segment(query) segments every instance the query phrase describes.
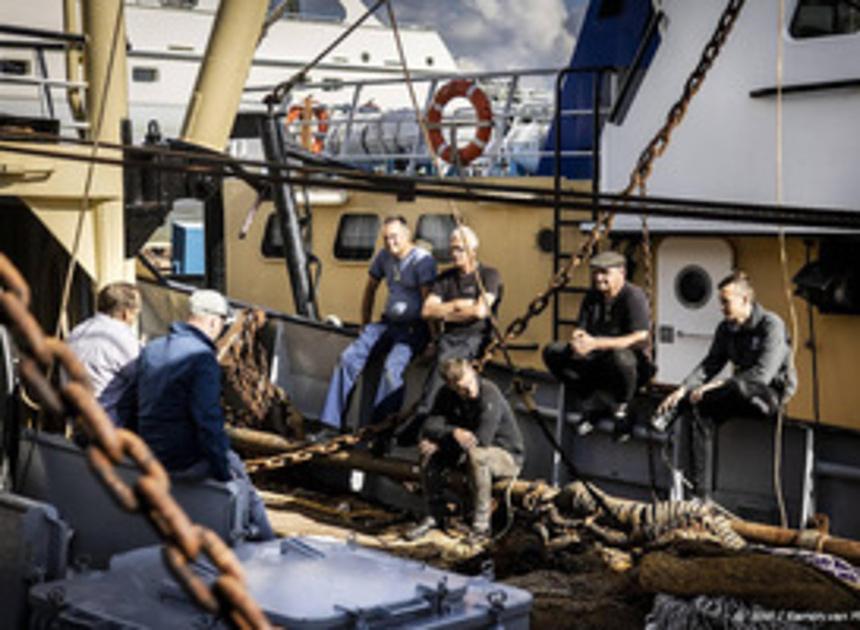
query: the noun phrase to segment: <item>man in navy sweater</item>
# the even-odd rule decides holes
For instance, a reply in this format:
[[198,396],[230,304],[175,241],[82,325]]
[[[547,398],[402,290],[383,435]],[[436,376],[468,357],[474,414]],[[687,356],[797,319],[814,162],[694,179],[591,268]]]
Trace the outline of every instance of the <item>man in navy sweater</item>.
[[213,478],[220,481],[234,481],[248,488],[251,506],[251,539],[268,540],[274,537],[263,503],[253,486],[238,455],[230,449],[220,402],[221,378],[214,342],[224,329],[230,310],[226,299],[217,291],[199,290],[190,296],[190,314],[186,322],[174,322],[168,335],[151,341],[141,353],[138,366],[138,432],[171,475],[178,478]]

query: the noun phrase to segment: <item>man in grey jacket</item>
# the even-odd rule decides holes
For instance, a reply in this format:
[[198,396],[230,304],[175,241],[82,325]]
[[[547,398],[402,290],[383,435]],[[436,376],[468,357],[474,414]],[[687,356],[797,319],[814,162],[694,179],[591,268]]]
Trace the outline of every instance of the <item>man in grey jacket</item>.
[[[722,280],[718,286],[724,319],[718,326],[708,354],[675,391],[662,401],[652,422],[657,430],[664,430],[676,412],[689,411],[683,415],[691,419],[692,446],[691,465],[695,495],[708,494],[712,474],[708,449],[717,423],[731,417],[773,417],[796,391],[797,379],[791,348],[784,323],[778,315],[765,309],[755,301],[754,291],[745,273],[737,271]],[[729,362],[733,367],[733,375],[727,378],[716,378]]]

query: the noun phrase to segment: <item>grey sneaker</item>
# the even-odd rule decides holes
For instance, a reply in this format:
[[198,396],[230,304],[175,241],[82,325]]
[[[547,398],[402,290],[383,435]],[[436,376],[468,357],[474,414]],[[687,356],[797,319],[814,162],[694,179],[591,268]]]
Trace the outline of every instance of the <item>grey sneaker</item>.
[[650,424],[653,429],[658,432],[665,432],[670,427],[677,417],[677,410],[674,408],[662,413],[655,413],[650,420]]
[[416,526],[404,533],[403,537],[409,541],[414,541],[422,538],[434,529],[437,529],[439,525],[436,519],[431,516],[427,516],[421,521]]
[[576,432],[578,436],[583,437],[589,434],[593,431],[594,425],[588,420],[583,420],[576,424]]

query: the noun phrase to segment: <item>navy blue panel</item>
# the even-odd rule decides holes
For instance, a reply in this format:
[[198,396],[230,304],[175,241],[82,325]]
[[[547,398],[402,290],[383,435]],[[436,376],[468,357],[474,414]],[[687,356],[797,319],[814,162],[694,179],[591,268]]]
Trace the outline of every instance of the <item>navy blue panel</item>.
[[[569,67],[575,69],[611,66],[626,67],[631,64],[643,38],[646,34],[653,12],[651,0],[591,0]],[[568,74],[563,84],[561,103],[564,110],[579,109],[592,110],[594,97],[594,75],[591,71]],[[563,118],[561,128],[562,136],[561,151],[582,150],[591,152],[594,122],[591,114]],[[582,157],[568,157],[561,160],[561,172],[564,177],[579,179],[590,179],[592,175],[591,155]],[[553,156],[542,158],[539,168],[539,175],[552,175],[554,171]],[[659,42],[658,35],[651,43],[643,61],[643,67],[647,67]],[[555,149],[555,125],[552,124],[544,149],[550,151]],[[602,94],[607,95],[609,77],[603,80]],[[608,98],[603,99],[604,108],[608,103]]]

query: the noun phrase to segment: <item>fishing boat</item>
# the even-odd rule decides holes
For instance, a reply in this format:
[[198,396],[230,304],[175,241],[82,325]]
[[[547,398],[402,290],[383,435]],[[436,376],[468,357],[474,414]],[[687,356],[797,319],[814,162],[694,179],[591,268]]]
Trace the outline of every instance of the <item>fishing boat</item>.
[[[335,97],[323,82],[293,83],[289,76],[249,88],[218,113],[201,100],[198,115],[186,117],[179,144],[154,133],[142,146],[120,142],[118,104],[87,203],[94,208],[78,213],[81,189],[94,145],[44,148],[6,139],[0,147],[10,185],[3,206],[10,226],[40,245],[26,247],[7,230],[0,241],[33,284],[62,296],[56,273],[76,250],[77,269],[65,310],[79,317],[91,307],[89,286],[136,270],[128,255],[142,249],[178,200],[197,196],[206,228],[174,229],[173,263],[166,274],[144,257],[136,266],[146,300],[142,329],[157,335],[182,311],[184,296],[193,284],[223,289],[237,304],[263,306],[270,319],[265,336],[271,379],[306,420],[317,419],[336,357],[356,335],[358,296],[384,215],[402,213],[441,263],[447,261],[447,234],[462,219],[481,236],[480,258],[499,269],[506,285],[498,316],[510,362],[498,353],[484,371],[510,392],[526,383],[532,394],[512,397],[528,446],[524,479],[543,479],[560,486],[584,478],[615,495],[633,500],[684,499],[682,435],[654,433],[643,417],[628,443],[615,442],[608,420],[585,438],[575,433],[563,390],[543,371],[540,347],[567,336],[589,277],[582,263],[536,302],[531,300],[578,256],[594,238],[627,254],[631,280],[652,288],[657,375],[640,396],[654,405],[703,355],[719,317],[715,284],[735,266],[750,270],[759,300],[791,322],[801,386],[780,424],[739,418],[726,423],[717,435],[713,498],[733,514],[765,523],[780,523],[779,503],[785,503],[788,525],[800,530],[815,512],[828,514],[833,535],[857,537],[860,527],[853,505],[858,477],[856,391],[849,383],[857,320],[854,259],[849,252],[860,223],[853,207],[857,184],[846,172],[857,148],[849,142],[856,82],[846,61],[858,43],[852,2],[786,2],[784,15],[776,3],[703,7],[680,3],[616,3],[591,1],[569,67],[551,72],[557,91],[551,107],[541,95],[519,100],[516,85],[522,76],[547,70],[488,73],[435,72],[402,78],[344,79]],[[331,481],[375,499],[406,505],[416,501],[379,466],[366,475],[354,475],[349,461]],[[346,424],[360,431],[373,400],[373,367],[355,389]],[[358,107],[367,91],[383,86],[407,95],[410,84],[425,96],[390,108]],[[640,190],[627,190],[656,131],[667,130],[657,153],[646,154],[649,177]],[[447,109],[446,93],[474,95],[474,85],[490,105]],[[415,400],[427,367],[418,362],[408,372],[407,400]],[[56,326],[59,298],[40,304],[43,326]],[[204,67],[197,84],[200,91],[225,75]],[[268,93],[266,110],[243,106],[243,97]],[[522,144],[510,141],[514,125],[535,125]],[[83,216],[83,247],[73,247],[77,215]],[[105,74],[105,57],[89,74],[92,88]],[[332,114],[323,125],[313,103],[324,102]],[[441,119],[425,132],[435,102]],[[667,114],[683,94],[682,113]],[[230,42],[257,40],[246,31]],[[395,455],[414,461],[415,452],[395,451]]]

